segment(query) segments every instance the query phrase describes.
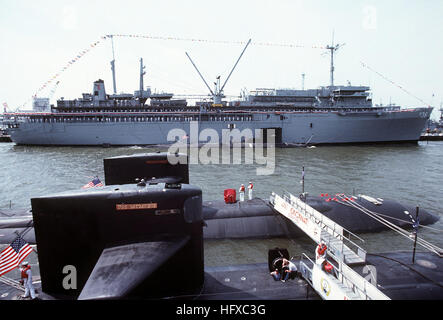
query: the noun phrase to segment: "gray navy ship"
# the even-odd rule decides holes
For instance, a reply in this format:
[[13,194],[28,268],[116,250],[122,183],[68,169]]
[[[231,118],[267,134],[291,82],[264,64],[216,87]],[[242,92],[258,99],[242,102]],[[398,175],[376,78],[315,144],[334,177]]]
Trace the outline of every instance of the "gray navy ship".
[[[140,58],[140,88],[132,94],[116,93],[115,84],[114,59],[111,63],[114,83],[114,94],[107,94],[103,80],[94,81],[92,93],[84,93],[81,98],[73,100],[58,99],[56,106],[49,104],[49,99],[38,99],[34,101],[33,110],[29,112],[4,113],[4,123],[13,142],[19,145],[77,145],[88,146],[159,145],[176,143],[168,140],[168,132],[173,129],[183,129],[185,140],[191,133],[191,124],[198,124],[198,133],[206,129],[214,129],[220,137],[236,129],[241,133],[246,129],[260,133],[264,141],[271,131],[276,145],[287,146],[330,144],[381,143],[392,142],[418,142],[432,111],[432,107],[422,107],[410,109],[403,109],[399,106],[373,106],[369,86],[334,85],[334,75],[333,56],[339,45],[328,46],[331,56],[330,85],[314,89],[257,89],[246,94],[241,98],[229,102],[224,100],[223,89],[248,45],[249,41],[222,86],[218,77],[213,91],[209,86],[188,54],[186,54],[211,93],[207,101],[198,101],[190,107],[186,99],[176,99],[172,93],[153,93],[149,87],[145,88],[143,84],[144,69],[143,60]],[[240,142],[253,143],[255,138],[240,135]]]

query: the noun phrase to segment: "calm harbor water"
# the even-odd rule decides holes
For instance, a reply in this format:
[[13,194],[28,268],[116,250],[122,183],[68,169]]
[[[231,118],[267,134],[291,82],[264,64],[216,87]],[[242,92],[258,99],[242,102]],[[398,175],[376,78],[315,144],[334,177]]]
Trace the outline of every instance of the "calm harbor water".
[[[312,148],[299,148],[275,149],[275,172],[271,175],[256,175],[256,169],[262,164],[230,164],[190,165],[190,183],[202,187],[205,200],[223,199],[223,189],[230,188],[238,189],[240,185],[253,181],[255,196],[268,199],[271,191],[279,193],[286,190],[296,194],[301,192],[300,182],[302,166],[305,167],[305,190],[310,194],[331,193],[364,194],[418,206],[438,215],[443,218],[443,142],[421,142],[417,145],[400,145],[328,146]],[[43,147],[17,146],[12,143],[0,143],[0,208],[30,208],[30,198],[68,190],[79,189],[97,175],[103,180],[103,158],[114,156],[158,151],[160,148],[130,147],[109,148],[93,147]],[[279,239],[205,241],[205,258],[207,266],[263,262],[267,261],[267,250],[276,246],[288,248],[293,257],[305,252],[312,254],[315,246],[309,239]],[[362,246],[370,252],[381,252],[412,249],[412,242],[390,231],[380,233],[359,235],[366,241]],[[443,219],[428,228],[421,228],[419,234],[427,240],[443,248]]]

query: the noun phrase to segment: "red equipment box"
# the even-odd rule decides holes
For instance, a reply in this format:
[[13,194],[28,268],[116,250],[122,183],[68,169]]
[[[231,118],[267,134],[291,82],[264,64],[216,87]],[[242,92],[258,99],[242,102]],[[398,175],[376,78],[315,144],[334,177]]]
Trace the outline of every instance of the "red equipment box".
[[234,189],[225,189],[224,192],[224,197],[225,203],[235,203],[236,201],[236,190]]

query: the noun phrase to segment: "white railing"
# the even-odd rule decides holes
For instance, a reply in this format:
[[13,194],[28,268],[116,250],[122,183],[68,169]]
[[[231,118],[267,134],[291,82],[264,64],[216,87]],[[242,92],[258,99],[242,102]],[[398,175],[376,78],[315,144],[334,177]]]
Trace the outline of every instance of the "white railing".
[[[345,264],[340,264],[339,269],[335,268],[334,271],[336,276],[322,272],[323,275],[329,278],[333,281],[336,281],[342,285],[344,290],[343,294],[349,296],[349,292],[344,292],[348,290],[358,297],[354,297],[354,298],[366,300],[390,300],[390,298],[383,293],[375,286]],[[316,283],[312,276],[313,270],[315,264],[304,252],[301,257],[300,266],[301,274],[316,291],[321,290],[321,284]],[[305,263],[305,259],[309,261],[312,266],[312,269]]]
[[[344,228],[310,206],[305,202],[291,194],[287,192],[281,197],[275,193],[271,193],[270,202],[277,211],[289,219],[315,241],[319,242],[324,239],[327,241],[328,253],[338,264],[334,269],[335,275],[328,274],[322,270],[320,266],[315,264],[309,257],[303,254],[300,264],[300,269],[303,276],[315,290],[321,294],[323,298],[337,299],[342,298],[381,300],[389,298],[374,285],[352,269],[346,263],[345,254],[345,250],[350,250],[353,252],[348,251],[348,259],[353,257],[360,262],[365,262],[366,258],[366,251],[351,240],[351,236],[363,241],[362,239]],[[340,291],[340,295],[328,296],[325,297],[322,291],[320,283],[316,283],[320,272],[321,277],[327,276],[334,287]],[[313,267],[311,269],[302,259],[304,258],[308,259]],[[354,249],[353,251],[348,245],[351,245]]]
[[[364,242],[364,240],[338,224],[313,208],[297,197],[286,191],[283,195],[282,199],[293,207],[298,212],[316,224],[320,226],[320,241],[318,241],[318,237],[314,237],[310,234],[308,234],[313,240],[319,242],[324,239],[329,249],[331,246],[331,237],[326,237],[321,232],[325,232],[341,242],[340,249],[335,246],[331,247],[335,249],[333,253],[338,258],[342,260],[344,259],[343,250],[344,252],[345,246],[351,250],[364,261],[366,260],[366,251],[353,241],[352,238],[353,237],[362,242]],[[275,200],[276,194],[272,194],[270,198]]]

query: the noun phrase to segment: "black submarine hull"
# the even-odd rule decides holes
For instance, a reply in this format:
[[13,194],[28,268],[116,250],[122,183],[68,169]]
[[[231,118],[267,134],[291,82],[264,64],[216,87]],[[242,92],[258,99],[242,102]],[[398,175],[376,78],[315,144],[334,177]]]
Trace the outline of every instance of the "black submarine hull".
[[[204,239],[270,238],[275,237],[297,236],[304,235],[293,223],[273,210],[266,200],[255,198],[250,200],[228,204],[221,200],[203,202],[202,212],[205,223],[203,233]],[[359,210],[349,206],[340,201],[326,201],[327,198],[308,196],[306,202],[312,207],[353,233],[372,233],[389,230],[386,226]],[[357,198],[354,202],[370,210],[380,214],[390,222],[405,229],[409,229],[413,226],[410,217],[403,212],[408,211],[414,218],[416,208],[410,205],[405,205],[385,198],[380,206],[361,198]],[[19,211],[15,210],[9,213],[10,216],[0,218],[0,225],[3,235],[1,241],[5,243],[11,243],[16,236],[15,232],[24,233],[24,238],[28,243],[35,244],[35,234],[33,228],[27,230],[32,224],[32,216],[25,210]],[[420,225],[430,225],[440,220],[438,216],[420,207],[419,212]]]
[[[203,203],[203,216],[207,226],[204,230],[205,239],[246,238],[260,238],[305,235],[293,223],[273,210],[267,201],[257,198],[228,205],[222,201],[209,201]],[[308,196],[306,200],[307,204],[353,233],[367,233],[384,231],[390,229],[363,212],[340,201],[327,201],[322,197]],[[382,205],[377,205],[358,196],[355,203],[381,215],[392,223],[403,228],[412,228],[412,221],[403,211],[409,211],[415,217],[415,207],[408,205],[404,205],[392,200],[383,200]],[[438,221],[439,217],[423,209],[419,209],[420,225],[429,225]]]
[[[269,273],[269,265],[257,266],[255,270],[249,266],[232,266],[216,269],[204,269],[203,227],[205,223],[220,228],[220,221],[238,222],[244,218],[244,227],[254,228],[250,218],[259,219],[256,225],[261,226],[260,219],[283,219],[263,200],[225,205],[211,203],[203,207],[201,189],[179,181],[186,181],[186,176],[154,177],[148,168],[143,174],[140,183],[121,184],[85,190],[77,190],[31,199],[33,219],[43,293],[49,298],[74,299],[118,299],[187,298],[202,299],[214,297],[230,299],[299,299],[309,286],[301,278],[287,283],[294,288],[281,295],[281,282],[273,280]],[[426,254],[416,256],[418,267],[409,265],[405,254],[390,253],[385,255],[373,255],[366,261],[376,267],[381,289],[397,299],[441,298],[443,294],[442,287],[442,261]],[[327,201],[323,199],[308,198],[308,202],[327,214],[342,210],[343,203]],[[136,157],[141,166],[156,164],[167,165],[164,161],[166,155],[147,155]],[[66,285],[66,267],[75,269],[75,286]],[[399,212],[405,208],[392,204],[385,206],[386,210]],[[133,159],[127,158],[112,170],[118,170],[122,164],[130,165]],[[428,214],[423,211],[421,221],[427,222]],[[312,293],[305,298],[315,298]],[[429,214],[431,222],[436,218]],[[134,176],[127,178],[132,181]]]

